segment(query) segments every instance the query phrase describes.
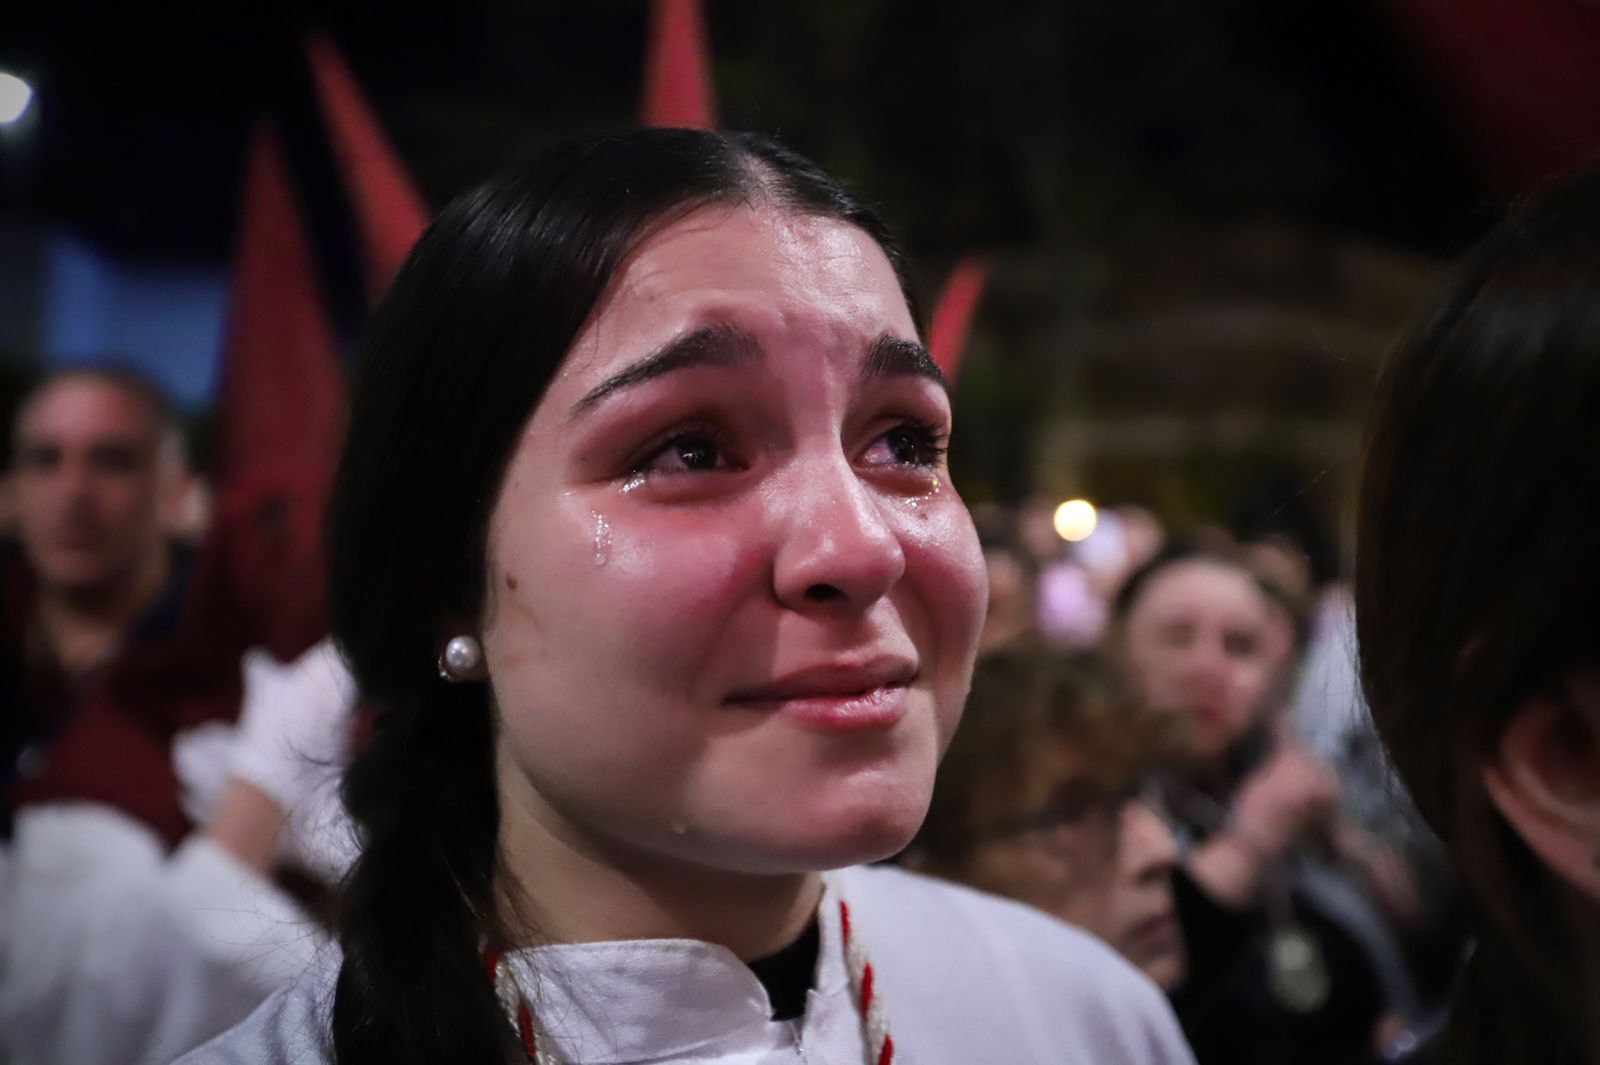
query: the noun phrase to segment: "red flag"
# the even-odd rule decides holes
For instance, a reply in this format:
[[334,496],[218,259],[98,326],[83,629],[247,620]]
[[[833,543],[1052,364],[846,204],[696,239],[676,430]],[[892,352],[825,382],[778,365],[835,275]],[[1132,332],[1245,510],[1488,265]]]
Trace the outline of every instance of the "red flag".
[[939,295],[933,311],[929,332],[929,350],[934,361],[951,381],[955,380],[972,321],[987,278],[988,262],[983,256],[972,255],[960,260],[952,270]]
[[245,630],[244,640],[267,646],[285,661],[323,635],[321,524],[341,430],[344,393],[334,338],[317,286],[313,253],[296,206],[278,138],[265,122],[254,133],[248,166],[217,405],[216,514],[198,566],[201,590],[213,610],[226,610]]
[[357,217],[362,239],[363,261],[369,297],[376,303],[431,216],[332,40],[320,33],[307,38],[306,48],[337,163]]
[[1600,8],[1567,0],[1388,0],[1393,16],[1440,80],[1442,92],[1492,179],[1507,193],[1523,193],[1564,172],[1600,161]]
[[642,121],[645,126],[712,129],[717,126],[709,64],[709,50],[704,20],[698,0],[652,0],[645,70]]

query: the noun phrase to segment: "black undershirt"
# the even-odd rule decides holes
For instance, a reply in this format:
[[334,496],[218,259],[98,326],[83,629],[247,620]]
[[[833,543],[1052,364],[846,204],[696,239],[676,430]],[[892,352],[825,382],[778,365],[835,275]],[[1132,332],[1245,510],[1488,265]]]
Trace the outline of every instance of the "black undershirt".
[[767,991],[775,1020],[792,1020],[804,1016],[807,994],[812,986],[820,950],[820,934],[818,924],[814,919],[794,942],[774,954],[746,963]]

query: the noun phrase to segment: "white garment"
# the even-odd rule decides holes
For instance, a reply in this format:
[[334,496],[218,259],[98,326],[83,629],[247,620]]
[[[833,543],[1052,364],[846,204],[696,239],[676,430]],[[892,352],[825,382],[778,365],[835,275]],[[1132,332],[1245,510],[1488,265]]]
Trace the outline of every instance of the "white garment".
[[110,808],[92,804],[54,804],[23,809],[16,817],[13,841],[0,867],[0,1059],[12,1065],[161,1065],[243,1019],[270,994],[307,972],[320,940],[304,914],[289,898],[205,837],[192,836],[169,856],[159,839],[143,825]]
[[[891,868],[856,868],[832,874],[833,883],[851,907],[853,929],[870,957],[900,1065],[1191,1065],[1193,1060],[1165,999],[1154,985],[1097,940],[1027,907]],[[816,979],[802,1020],[773,1021],[766,991],[748,967],[723,947],[682,939],[551,946],[518,952],[509,957],[520,986],[537,989],[531,1004],[555,1051],[570,1065],[639,1065],[664,1062],[737,1065],[855,1065],[865,1060],[863,1031],[849,989],[834,907],[825,903],[820,914],[822,944]],[[183,1059],[178,1065],[275,1065],[332,1061],[326,1045],[336,961],[271,999],[244,1024]]]
[[1345,589],[1337,588],[1325,594],[1317,609],[1311,637],[1288,713],[1291,727],[1310,752],[1331,765],[1343,756],[1352,735],[1370,729],[1370,717],[1361,691],[1353,599]]

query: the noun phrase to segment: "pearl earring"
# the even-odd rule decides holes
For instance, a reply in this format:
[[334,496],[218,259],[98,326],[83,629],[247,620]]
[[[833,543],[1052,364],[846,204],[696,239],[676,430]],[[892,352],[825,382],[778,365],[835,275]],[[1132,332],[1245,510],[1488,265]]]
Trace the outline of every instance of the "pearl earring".
[[457,683],[480,679],[479,674],[483,657],[481,644],[474,637],[463,635],[450,638],[438,661],[439,676],[448,682]]

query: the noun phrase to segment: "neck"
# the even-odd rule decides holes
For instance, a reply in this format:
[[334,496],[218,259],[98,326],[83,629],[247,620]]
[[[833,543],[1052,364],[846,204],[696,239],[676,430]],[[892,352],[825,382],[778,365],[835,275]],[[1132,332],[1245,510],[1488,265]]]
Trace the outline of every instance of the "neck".
[[80,674],[100,664],[114,654],[122,636],[150,606],[166,582],[170,566],[168,552],[163,549],[154,552],[136,568],[119,580],[91,588],[42,586],[39,594],[37,608],[39,622],[48,644],[62,669],[69,674]]
[[514,890],[501,893],[521,943],[574,943],[642,939],[681,938],[719,943],[746,961],[771,955],[797,939],[815,915],[822,889],[820,873],[766,875],[723,871],[597,838],[562,817],[534,793],[502,751],[498,756],[501,799],[500,848]]

